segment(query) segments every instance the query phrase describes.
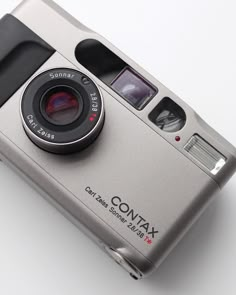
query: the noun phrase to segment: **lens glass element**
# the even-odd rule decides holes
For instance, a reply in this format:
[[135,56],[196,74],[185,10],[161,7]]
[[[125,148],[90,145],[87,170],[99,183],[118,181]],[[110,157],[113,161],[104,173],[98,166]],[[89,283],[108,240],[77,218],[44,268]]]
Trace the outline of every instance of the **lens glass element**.
[[81,111],[82,106],[79,99],[80,95],[73,89],[67,86],[59,86],[49,90],[44,96],[42,100],[42,112],[46,120],[56,125],[67,125],[72,123],[77,120],[82,110]]

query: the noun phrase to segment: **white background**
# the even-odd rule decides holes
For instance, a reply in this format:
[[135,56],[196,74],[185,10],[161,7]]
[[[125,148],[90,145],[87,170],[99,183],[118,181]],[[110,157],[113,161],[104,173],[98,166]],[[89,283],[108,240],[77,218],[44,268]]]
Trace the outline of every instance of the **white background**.
[[[138,282],[133,280],[104,254],[86,237],[14,173],[0,162],[0,295],[56,295],[119,294],[199,295],[236,294],[236,176],[231,180],[204,215],[152,277]],[[161,0],[108,0],[57,0],[58,3],[89,27],[103,35],[144,67],[163,83],[186,101],[210,124],[236,146],[235,122],[236,106],[235,87],[236,67],[236,2],[228,0]],[[10,11],[20,2],[16,0],[2,1],[0,3],[0,16]]]

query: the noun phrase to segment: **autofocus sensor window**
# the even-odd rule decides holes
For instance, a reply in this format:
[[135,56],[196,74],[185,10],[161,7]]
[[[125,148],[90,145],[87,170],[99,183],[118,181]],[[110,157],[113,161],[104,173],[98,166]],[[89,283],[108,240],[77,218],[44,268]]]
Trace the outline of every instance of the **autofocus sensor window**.
[[151,113],[148,118],[158,127],[162,130],[166,132],[176,132],[180,130],[185,126],[186,120],[186,115],[183,109],[172,100],[170,98],[166,97],[161,101]]
[[24,129],[29,137],[36,145],[45,150],[54,153],[68,153],[80,151],[93,143],[100,133],[102,129],[104,121],[104,108],[102,96],[96,84],[88,77],[82,73],[71,69],[65,69],[53,69],[45,72],[36,77],[28,86],[23,95],[21,103],[21,112]]
[[56,86],[46,92],[43,96],[41,102],[41,111],[45,119],[53,124],[58,125],[67,125],[72,123],[77,120],[82,112],[83,108],[83,101],[80,94],[74,89],[70,87],[66,86]]

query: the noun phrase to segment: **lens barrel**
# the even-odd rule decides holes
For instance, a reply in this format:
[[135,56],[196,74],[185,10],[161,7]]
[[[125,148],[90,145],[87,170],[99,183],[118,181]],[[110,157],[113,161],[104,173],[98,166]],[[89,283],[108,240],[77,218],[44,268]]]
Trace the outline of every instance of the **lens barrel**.
[[104,108],[103,99],[98,88],[92,80],[81,72],[75,70],[62,68],[58,69],[54,69],[44,72],[32,80],[26,89],[22,97],[21,106],[21,113],[24,129],[31,140],[39,147],[49,152],[60,154],[70,153],[80,151],[92,144],[101,132],[104,122]]

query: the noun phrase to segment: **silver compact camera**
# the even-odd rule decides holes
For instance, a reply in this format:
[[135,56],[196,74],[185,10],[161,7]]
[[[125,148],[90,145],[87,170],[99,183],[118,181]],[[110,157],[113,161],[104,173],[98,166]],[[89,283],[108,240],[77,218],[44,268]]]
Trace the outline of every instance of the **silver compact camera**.
[[220,135],[209,126],[183,101],[106,40],[77,21],[51,0],[25,0],[11,13],[0,19],[0,156],[2,160],[24,176],[51,202],[74,223],[84,230],[105,251],[135,279],[141,279],[154,271],[197,219],[215,195],[233,175],[236,169],[236,149]]

